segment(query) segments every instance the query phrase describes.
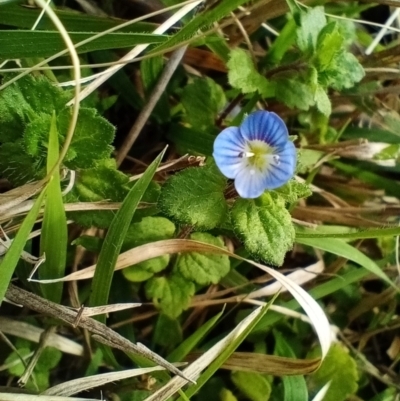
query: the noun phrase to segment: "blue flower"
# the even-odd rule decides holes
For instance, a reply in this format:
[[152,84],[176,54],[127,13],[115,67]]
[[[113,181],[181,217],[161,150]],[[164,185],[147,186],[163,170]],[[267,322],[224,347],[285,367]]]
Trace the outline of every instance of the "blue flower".
[[234,179],[235,188],[242,198],[257,198],[267,189],[275,189],[286,183],[294,174],[296,163],[296,150],[294,144],[290,141],[286,126],[282,119],[273,112],[258,111],[249,115],[243,122],[240,127],[230,127],[223,130],[217,137],[214,143],[214,149],[213,156],[219,169],[227,178]]

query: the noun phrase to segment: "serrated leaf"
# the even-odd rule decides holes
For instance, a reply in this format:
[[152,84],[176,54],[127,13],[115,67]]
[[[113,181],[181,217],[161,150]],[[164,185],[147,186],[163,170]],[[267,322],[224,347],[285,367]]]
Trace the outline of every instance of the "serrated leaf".
[[231,211],[232,221],[236,235],[243,242],[245,247],[253,256],[266,262],[278,266],[282,265],[286,252],[292,248],[295,237],[295,232],[291,220],[291,216],[284,206],[284,202],[282,198],[273,199],[271,195],[267,193],[258,200],[238,199],[235,203]]
[[154,342],[157,344],[170,349],[182,342],[183,338],[182,328],[181,327],[178,320],[172,319],[161,312],[158,318],[155,326],[153,338]]
[[[330,349],[320,368],[316,372],[309,376],[308,383],[308,388],[311,393],[315,393],[327,383],[331,380],[331,384],[324,398],[324,401],[343,401],[356,392],[358,388],[358,374],[356,362],[349,354],[347,350],[340,344],[336,342]],[[317,349],[310,353],[309,358],[318,355],[319,351]]]
[[225,220],[228,209],[223,192],[226,186],[226,180],[218,170],[215,165],[210,164],[204,167],[200,167],[188,168],[176,174],[168,179],[162,188],[158,204],[161,211],[172,219],[182,224],[187,224],[192,225],[199,229],[206,230],[211,229],[217,226]]
[[324,12],[324,8],[320,6],[308,9],[306,12],[300,12],[300,26],[297,33],[297,43],[299,48],[304,52],[312,54],[315,51],[319,34],[323,28],[326,24],[326,18]]
[[22,141],[6,142],[0,146],[0,169],[2,177],[6,178],[15,186],[22,185],[29,181],[36,180],[43,178],[45,174],[45,158],[37,160],[26,154],[24,148]]
[[[181,254],[179,257],[176,264],[176,270],[184,277],[201,285],[217,284],[221,278],[225,276],[229,272],[230,266],[230,262],[228,257],[224,255],[220,255],[203,253],[192,252]],[[222,239],[207,233],[194,233],[189,237],[193,240],[208,243],[220,247],[224,247],[224,243]]]
[[294,179],[291,179],[283,186],[275,190],[274,191],[287,202],[293,203],[294,202],[301,198],[305,198],[311,196],[312,192],[310,188],[306,183],[302,183]]
[[290,108],[296,108],[300,110],[307,110],[315,104],[315,93],[318,83],[318,76],[317,71],[313,68],[309,68],[308,70],[295,76],[278,76],[275,80],[276,84],[275,95],[278,100],[286,104]]
[[78,172],[76,182],[73,191],[68,195],[68,199],[73,199],[79,201],[83,201],[92,202],[108,200],[115,201],[121,201],[125,196],[127,192],[127,188],[125,187],[129,182],[129,178],[124,174],[116,169],[115,160],[109,159],[96,167],[84,170]]
[[177,317],[189,306],[191,298],[195,292],[195,287],[193,283],[187,280],[178,274],[175,273],[165,277],[152,277],[146,284],[146,294],[148,298],[152,299],[155,305],[166,315],[173,319]]
[[147,243],[160,240],[172,238],[176,229],[175,225],[169,220],[166,218],[157,216],[155,217],[145,217],[139,222],[131,224],[128,230],[124,240],[123,250],[135,247]]
[[348,89],[352,87],[363,78],[365,74],[364,70],[362,66],[354,55],[346,51],[344,51],[337,56],[334,63],[331,63],[330,67],[324,71],[324,74],[322,78],[326,83],[326,85],[338,90]]
[[227,64],[228,70],[228,79],[231,86],[242,91],[244,94],[257,92],[266,97],[270,95],[273,91],[268,80],[257,71],[249,55],[243,50],[238,48],[233,50],[232,50],[230,58]]
[[[124,174],[116,169],[116,164],[114,159],[108,159],[107,161],[103,161],[100,165],[92,169],[82,170],[77,173],[76,181],[73,190],[66,196],[67,202],[92,202],[108,200],[118,202],[123,200],[128,190],[126,186],[129,182],[129,178]],[[106,211],[89,211],[69,213],[73,220],[85,227],[95,226],[101,228],[108,228],[116,212],[104,210]]]
[[186,111],[186,120],[195,128],[204,131],[209,127],[213,127],[215,124],[215,119],[226,103],[226,99],[223,89],[210,78],[207,77],[195,79],[194,82],[186,86],[183,91],[181,100],[182,104]]
[[[100,160],[109,158],[113,149],[110,145],[114,138],[115,131],[115,127],[104,118],[98,115],[96,109],[84,108],[80,108],[77,124],[71,144],[64,163],[69,168],[74,170],[79,169],[86,169],[95,167]],[[67,133],[71,118],[71,109],[64,109],[57,117],[57,125],[60,132],[64,138]]]
[[317,50],[315,55],[316,63],[316,67],[318,71],[322,71],[329,67],[335,58],[343,49],[344,43],[344,39],[341,32],[339,30],[338,25],[335,21],[325,26],[322,30],[318,38],[317,46]]
[[[172,238],[176,229],[174,224],[169,220],[163,217],[144,217],[140,222],[131,224],[124,240],[123,250],[125,250],[147,243],[160,240]],[[123,270],[123,275],[129,280],[135,282],[145,281],[154,275],[154,273],[158,273],[165,269],[168,265],[170,260],[170,255],[165,255],[147,260],[134,265]]]

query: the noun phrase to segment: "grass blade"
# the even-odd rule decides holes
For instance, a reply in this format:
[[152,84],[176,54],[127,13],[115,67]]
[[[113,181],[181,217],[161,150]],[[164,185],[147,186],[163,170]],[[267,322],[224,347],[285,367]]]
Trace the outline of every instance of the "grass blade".
[[[151,181],[160,163],[165,151],[165,149],[153,162],[139,180],[135,184],[129,192],[120,208],[114,218],[109,229],[100,252],[98,261],[91,288],[91,294],[89,302],[89,306],[107,305],[113,273],[125,236],[135,211],[143,195]],[[100,316],[98,320],[104,322],[106,317]]]
[[[41,236],[40,241],[40,249],[41,255],[45,255],[46,259],[39,269],[39,278],[46,279],[52,276],[62,277],[65,271],[68,239],[66,214],[65,213],[60,182],[60,174],[57,168],[49,183],[46,197]],[[49,173],[57,162],[59,155],[59,145],[55,114],[53,114],[49,135],[47,163],[47,172]],[[41,290],[45,298],[57,303],[61,302],[62,291],[63,287],[62,283],[57,283],[50,286],[41,286]]]

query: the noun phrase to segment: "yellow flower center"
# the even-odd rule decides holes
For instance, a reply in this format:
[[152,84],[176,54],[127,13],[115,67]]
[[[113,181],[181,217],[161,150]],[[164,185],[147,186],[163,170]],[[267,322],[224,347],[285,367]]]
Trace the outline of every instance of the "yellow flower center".
[[272,164],[279,165],[279,156],[274,154],[273,155],[274,149],[263,141],[259,140],[254,140],[247,143],[246,151],[241,154],[241,156],[247,159],[248,166],[253,168],[250,169],[250,174],[254,174],[256,170],[263,171],[267,171],[268,167]]

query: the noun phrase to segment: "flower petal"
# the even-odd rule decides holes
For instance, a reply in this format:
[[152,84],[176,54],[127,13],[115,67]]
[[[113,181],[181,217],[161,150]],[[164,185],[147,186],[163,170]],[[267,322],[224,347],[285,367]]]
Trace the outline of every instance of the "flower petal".
[[234,179],[240,170],[243,163],[243,159],[240,155],[245,149],[246,142],[240,133],[240,129],[237,127],[230,127],[223,130],[215,139],[213,156],[218,167],[222,173],[228,178]]
[[243,137],[248,140],[260,140],[265,142],[272,147],[276,147],[284,144],[284,142],[288,140],[288,133],[287,128],[283,120],[279,116],[272,112],[262,111],[258,111],[251,114],[245,119],[240,127],[240,131]]
[[287,141],[287,143],[282,147],[277,149],[276,154],[279,155],[280,161],[278,165],[274,164],[270,164],[265,176],[264,184],[266,189],[274,189],[279,187],[285,184],[294,174],[295,169],[296,165],[296,149],[294,145],[291,141]]
[[258,197],[262,195],[266,188],[265,185],[265,174],[262,172],[247,165],[243,165],[236,177],[234,182],[236,190],[241,198],[253,199]]

